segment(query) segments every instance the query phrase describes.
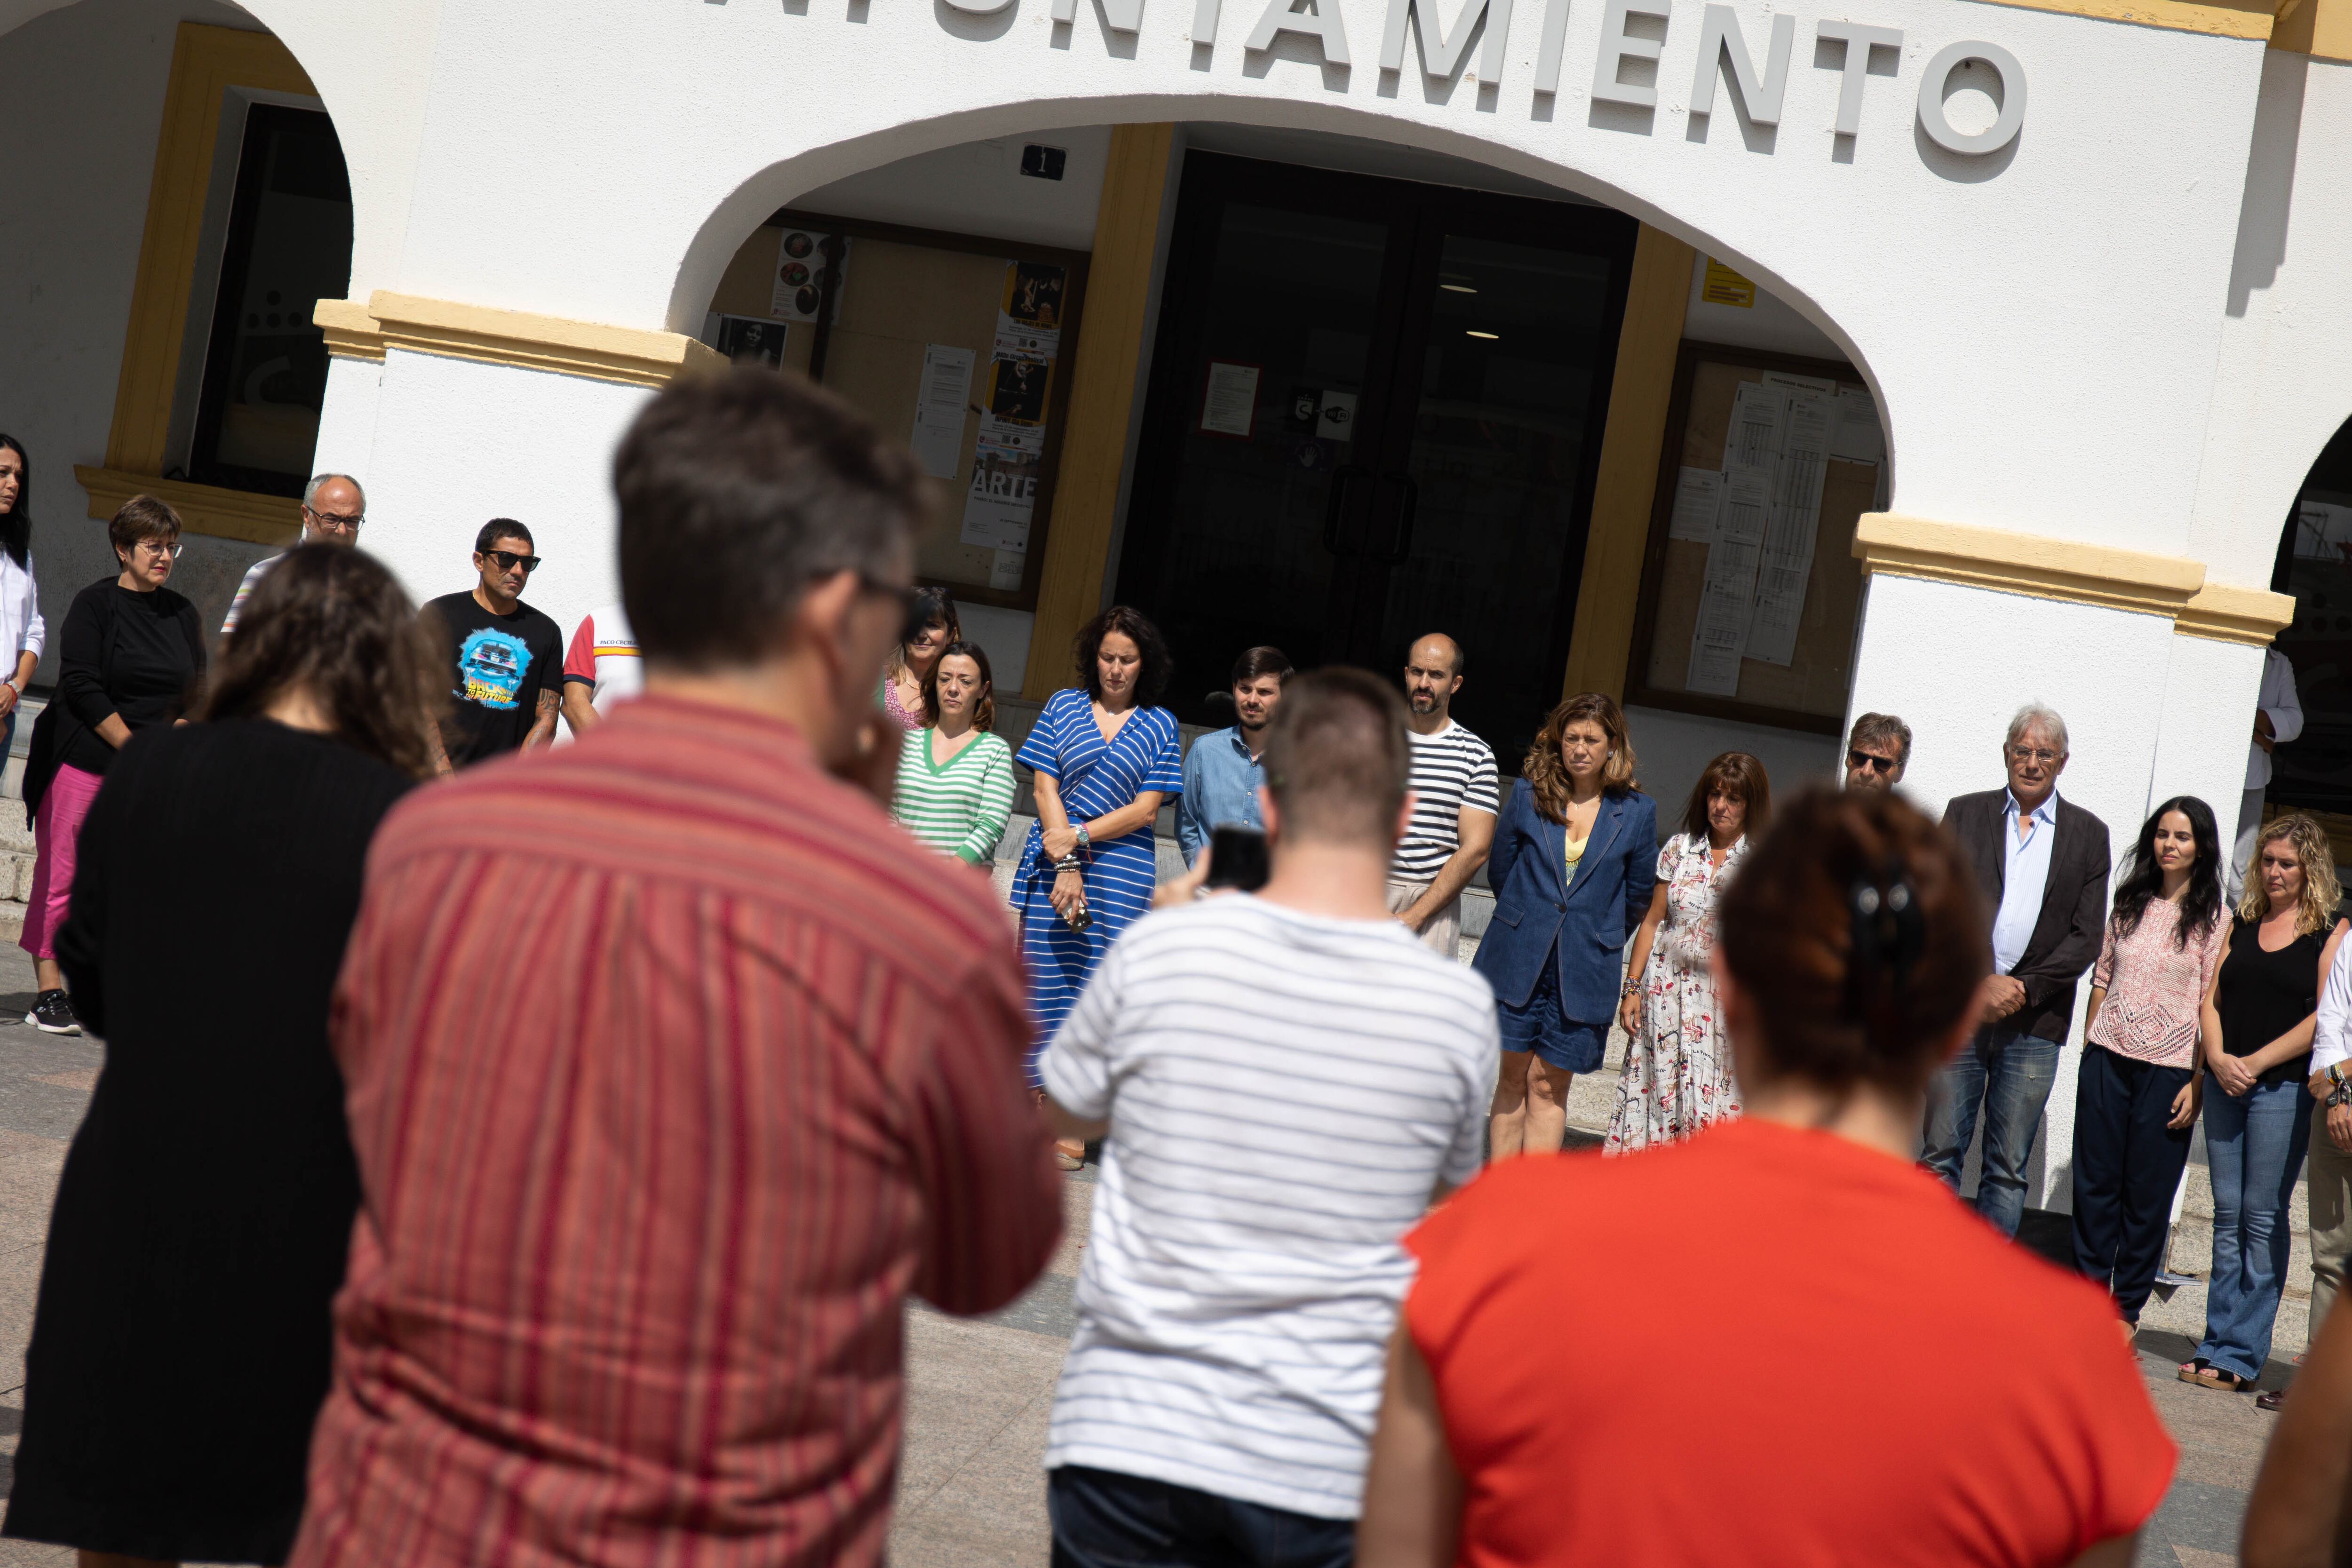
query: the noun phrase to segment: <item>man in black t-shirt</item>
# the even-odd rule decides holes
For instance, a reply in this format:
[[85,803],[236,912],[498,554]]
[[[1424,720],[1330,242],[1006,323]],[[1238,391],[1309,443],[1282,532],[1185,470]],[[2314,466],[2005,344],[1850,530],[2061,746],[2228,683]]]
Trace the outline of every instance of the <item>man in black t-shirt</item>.
[[552,618],[521,603],[520,595],[539,561],[529,529],[514,520],[496,519],[481,528],[473,559],[480,581],[472,590],[436,597],[425,605],[420,617],[443,647],[454,675],[450,710],[437,724],[436,759],[445,773],[507,752],[535,749],[551,743],[561,691],[562,654],[561,633]]

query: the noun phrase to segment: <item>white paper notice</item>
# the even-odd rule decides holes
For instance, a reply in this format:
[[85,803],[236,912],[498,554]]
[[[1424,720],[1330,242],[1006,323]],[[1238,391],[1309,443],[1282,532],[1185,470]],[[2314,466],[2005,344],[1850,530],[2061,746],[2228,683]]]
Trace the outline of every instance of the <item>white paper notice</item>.
[[1825,397],[1834,395],[1837,384],[1832,379],[1805,376],[1784,372],[1768,371],[1762,374],[1762,385],[1815,392]]
[[959,472],[965,417],[976,355],[971,349],[934,343],[926,346],[911,442],[915,454],[925,471],[935,478],[954,479]]
[[1199,428],[1204,433],[1246,438],[1251,435],[1261,368],[1257,366],[1213,361],[1209,363],[1206,394]]
[[1029,505],[973,499],[968,500],[961,521],[960,542],[965,544],[992,548],[1003,552],[1025,552],[1034,510]]
[[1717,536],[1717,515],[1721,506],[1724,486],[1723,477],[1719,472],[1685,466],[1681,469],[1667,535],[1672,540],[1712,544]]
[[999,549],[994,555],[989,585],[994,589],[1012,591],[1019,589],[1023,584],[1026,557],[1025,548],[1021,551]]
[[1790,395],[1786,389],[1743,383],[1735,393],[1732,418],[1726,440],[1724,468],[1727,471],[1736,467],[1769,469],[1775,464],[1784,441]]
[[1884,457],[1883,437],[1874,400],[1866,390],[1852,389],[1839,393],[1835,398],[1836,413],[1830,439],[1829,455],[1833,459],[1859,463],[1880,463]]
[[1752,590],[1760,552],[1756,545],[1719,538],[1710,548],[1685,682],[1687,691],[1728,697],[1736,694],[1748,630]]
[[1772,486],[1771,468],[1727,467],[1723,476],[1723,498],[1717,523],[1717,539],[1761,548],[1767,538]]

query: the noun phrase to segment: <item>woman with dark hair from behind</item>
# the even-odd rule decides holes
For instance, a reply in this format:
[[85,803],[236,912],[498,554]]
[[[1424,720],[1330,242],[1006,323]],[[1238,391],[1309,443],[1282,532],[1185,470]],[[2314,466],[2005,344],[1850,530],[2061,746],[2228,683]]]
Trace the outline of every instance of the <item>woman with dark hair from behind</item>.
[[46,642],[46,625],[38,607],[37,590],[30,549],[32,482],[26,451],[15,437],[0,432],[0,658],[13,652],[13,666],[0,686],[0,760],[7,755],[16,726],[18,704],[38,664]]
[[1717,1121],[1738,1114],[1740,1102],[1712,976],[1716,904],[1737,863],[1769,824],[1769,782],[1761,763],[1751,754],[1728,751],[1710,762],[1691,791],[1680,830],[1660,848],[1651,906],[1633,942],[1620,1017],[1630,1037],[1603,1152],[1614,1154],[1685,1138]]
[[[1158,629],[1134,608],[1118,605],[1086,625],[1074,643],[1077,685],[1054,693],[1043,709],[1014,760],[1033,771],[1036,815],[1011,889],[1010,901],[1020,921],[1035,1041],[1030,1063],[1032,1088],[1037,1086],[1035,1054],[1048,1043],[1111,942],[1150,907],[1157,879],[1153,824],[1162,802],[1181,795],[1182,757],[1176,721],[1168,710],[1155,706],[1173,664]],[[1077,1168],[1083,1146],[1062,1139],[1056,1155],[1065,1169]]]
[[2128,1337],[2163,1263],[2173,1197],[2185,1168],[2202,1090],[2200,1042],[2220,1037],[2213,994],[2228,931],[2222,881],[2222,852],[2210,807],[2193,796],[2168,799],[2147,819],[2123,865],[2092,983],[2075,1102],[2073,1154],[2073,1242],[2076,1265],[2088,1278],[2110,1289]]
[[1472,963],[1495,991],[1503,1056],[1491,1115],[1490,1158],[1558,1152],[1566,1129],[1565,1101],[1575,1074],[1599,1070],[1621,998],[1621,953],[1651,907],[1658,855],[1655,805],[1634,783],[1634,754],[1622,710],[1606,694],[1586,692],[1562,700],[1543,724],[1496,826],[1486,870],[1496,899],[1493,918]]
[[328,1028],[331,994],[358,904],[368,843],[386,809],[432,767],[427,722],[441,679],[411,605],[383,565],[358,551],[311,543],[289,552],[249,597],[198,723],[142,732],[121,753],[82,828],[73,901],[58,949],[77,1012],[107,1044],[106,1066],[66,1161],[52,1215],[26,1370],[26,1416],[4,1533],[137,1559],[278,1563],[290,1552],[303,1502],[308,1437],[331,1377],[331,1300],[341,1283],[360,1190]]
[[182,521],[167,502],[144,494],[131,497],[116,511],[106,531],[120,570],[86,586],[75,597],[61,625],[57,695],[35,723],[24,781],[25,802],[36,832],[35,869],[19,944],[35,958],[37,994],[26,1022],[49,1034],[79,1034],[54,951],[75,880],[79,830],[118,751],[141,729],[176,723],[204,679],[207,661],[206,636],[192,602],[166,585],[181,552]]
[[[1491,1168],[1405,1238],[1420,1265],[1394,1339],[1358,1538],[1359,1568],[1694,1563],[1736,1568],[1841,1563],[2123,1568],[2169,1480],[2176,1455],[2101,1294],[1990,1229],[1912,1160],[1928,1079],[1974,1032],[1990,956],[1988,913],[1956,840],[1892,793],[1815,790],[1782,811],[1722,895],[1715,963],[1745,1115],[1634,1159],[1514,1160]],[[1737,1375],[1688,1348],[1721,1337],[1727,1281],[1737,1281],[1747,1343]],[[1960,1343],[1998,1347],[1983,1357],[1937,1352]],[[1607,1288],[1595,1289],[1593,1259],[1607,1259]]]
[[947,646],[962,641],[960,619],[952,595],[945,588],[933,585],[915,589],[908,604],[908,624],[919,628],[914,635],[893,648],[886,665],[878,698],[882,710],[903,731],[912,731],[924,726],[923,691]]

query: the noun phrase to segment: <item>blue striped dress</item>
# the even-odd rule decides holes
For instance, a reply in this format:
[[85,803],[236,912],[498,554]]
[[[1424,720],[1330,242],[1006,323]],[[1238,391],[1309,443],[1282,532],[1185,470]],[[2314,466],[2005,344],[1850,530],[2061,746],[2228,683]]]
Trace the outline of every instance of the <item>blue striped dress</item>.
[[[1113,841],[1093,845],[1084,876],[1092,924],[1085,933],[1074,931],[1052,907],[1050,894],[1055,873],[1043,856],[1041,826],[1032,824],[1009,898],[1022,925],[1022,945],[1029,980],[1029,1007],[1035,1032],[1029,1069],[1035,1083],[1035,1055],[1052,1038],[1104,953],[1122,931],[1148,909],[1157,882],[1153,834],[1150,825]],[[1177,722],[1168,710],[1146,706],[1132,712],[1107,746],[1095,722],[1087,691],[1067,688],[1050,698],[1015,758],[1022,765],[1055,781],[1071,822],[1090,821],[1131,804],[1144,791],[1158,791],[1171,801],[1181,794],[1182,761]]]

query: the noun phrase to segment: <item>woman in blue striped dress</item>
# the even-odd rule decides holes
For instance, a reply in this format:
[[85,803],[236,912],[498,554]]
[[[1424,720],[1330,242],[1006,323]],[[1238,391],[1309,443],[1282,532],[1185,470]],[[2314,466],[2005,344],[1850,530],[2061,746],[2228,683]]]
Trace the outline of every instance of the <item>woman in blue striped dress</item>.
[[1081,687],[1059,690],[1048,700],[1015,759],[1034,772],[1037,822],[1031,827],[1009,900],[1021,921],[1037,1050],[1051,1038],[1109,944],[1150,906],[1156,880],[1153,821],[1162,803],[1181,794],[1182,763],[1177,721],[1168,710],[1153,706],[1172,664],[1157,629],[1139,613],[1124,605],[1109,609],[1081,630],[1075,647]]

